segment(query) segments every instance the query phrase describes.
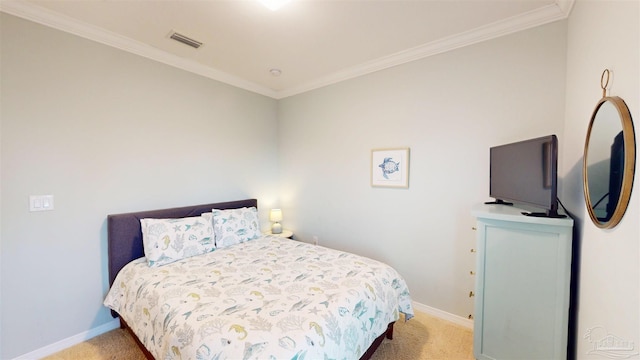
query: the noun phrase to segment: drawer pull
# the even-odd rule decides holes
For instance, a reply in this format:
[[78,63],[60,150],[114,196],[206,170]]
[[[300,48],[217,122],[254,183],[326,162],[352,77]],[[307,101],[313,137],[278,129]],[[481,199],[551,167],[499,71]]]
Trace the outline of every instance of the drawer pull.
[[474,292],[472,291],[469,292],[469,297],[471,297],[475,296]]

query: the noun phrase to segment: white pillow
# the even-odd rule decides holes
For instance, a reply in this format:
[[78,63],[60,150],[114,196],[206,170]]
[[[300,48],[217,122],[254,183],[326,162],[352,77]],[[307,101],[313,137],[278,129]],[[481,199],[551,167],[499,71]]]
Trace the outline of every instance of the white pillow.
[[215,249],[215,243],[213,235],[213,228],[211,222],[206,218],[202,216],[194,217],[172,219],[158,219],[146,218],[140,220],[143,237],[144,252],[150,267],[155,267],[174,262],[181,259],[210,252]]
[[213,224],[216,247],[221,248],[240,243],[261,237],[260,229],[257,211],[256,207],[242,208],[225,210],[213,209]]

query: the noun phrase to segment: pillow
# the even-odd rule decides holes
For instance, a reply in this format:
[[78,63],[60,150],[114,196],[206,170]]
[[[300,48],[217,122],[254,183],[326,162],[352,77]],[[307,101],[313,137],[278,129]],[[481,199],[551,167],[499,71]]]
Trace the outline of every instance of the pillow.
[[193,217],[174,219],[159,219],[145,218],[140,220],[143,237],[144,252],[150,267],[156,267],[177,261],[181,259],[210,252],[215,249],[215,243],[213,235],[213,228],[211,222],[201,215],[197,217]]
[[213,225],[216,247],[221,248],[240,243],[261,237],[257,210],[255,207],[243,208],[223,210],[213,209]]

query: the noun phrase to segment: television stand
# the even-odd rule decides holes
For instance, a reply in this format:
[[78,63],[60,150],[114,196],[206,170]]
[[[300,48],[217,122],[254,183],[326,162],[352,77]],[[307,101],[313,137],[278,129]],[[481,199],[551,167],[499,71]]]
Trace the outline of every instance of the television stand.
[[555,218],[564,218],[567,216],[560,214],[556,213],[550,214],[543,212],[526,212],[524,211],[520,213],[525,216],[536,217]]
[[514,204],[510,202],[506,202],[502,200],[498,199],[495,201],[487,202],[483,203],[487,205],[497,204],[495,205],[500,205],[513,206]]

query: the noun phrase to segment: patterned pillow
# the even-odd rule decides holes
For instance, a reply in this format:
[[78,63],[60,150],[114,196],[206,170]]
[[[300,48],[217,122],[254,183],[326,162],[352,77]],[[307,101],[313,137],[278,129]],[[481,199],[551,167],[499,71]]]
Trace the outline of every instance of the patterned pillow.
[[224,210],[213,209],[213,224],[216,247],[221,248],[261,237],[260,229],[257,211],[255,207]]
[[174,262],[181,259],[210,252],[214,250],[215,246],[212,223],[203,216],[193,217],[174,219],[158,219],[146,218],[140,220],[143,237],[144,252],[150,267],[155,267]]

